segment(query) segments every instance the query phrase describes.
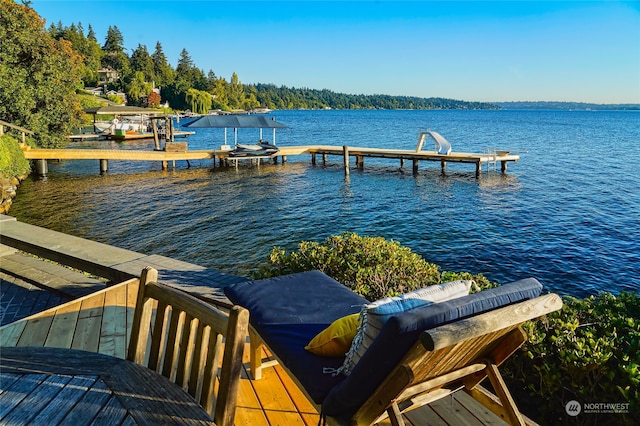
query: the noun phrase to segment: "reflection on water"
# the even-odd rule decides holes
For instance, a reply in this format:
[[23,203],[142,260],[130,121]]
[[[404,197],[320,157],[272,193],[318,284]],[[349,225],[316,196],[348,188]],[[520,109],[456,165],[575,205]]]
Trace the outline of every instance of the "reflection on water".
[[[601,290],[639,289],[638,270],[640,251],[639,197],[640,130],[635,116],[623,113],[583,114],[532,111],[456,112],[380,111],[278,112],[276,118],[291,127],[277,136],[280,145],[297,145],[306,143],[343,145],[347,134],[349,145],[414,148],[418,130],[428,125],[452,141],[454,150],[480,152],[487,147],[527,150],[518,163],[509,165],[508,175],[485,171],[477,180],[473,164],[449,164],[443,176],[438,163],[420,162],[419,173],[414,176],[410,165],[400,169],[398,160],[366,159],[363,171],[352,166],[350,175],[345,177],[341,157],[329,157],[326,165],[311,166],[309,156],[289,157],[285,164],[232,168],[212,167],[211,160],[177,164],[177,168],[162,171],[158,164],[111,161],[108,174],[98,175],[98,161],[50,163],[48,180],[27,179],[21,186],[10,212],[22,221],[144,253],[165,255],[232,273],[246,275],[264,263],[273,245],[293,250],[301,240],[319,241],[331,235],[349,231],[395,239],[446,269],[480,272],[501,283],[534,275],[552,290],[580,295]],[[617,149],[634,154],[625,162],[610,163],[599,153],[600,140],[616,135]],[[217,135],[205,130],[189,138],[189,149],[213,148]],[[103,142],[118,149],[149,149],[153,141],[125,145]]]

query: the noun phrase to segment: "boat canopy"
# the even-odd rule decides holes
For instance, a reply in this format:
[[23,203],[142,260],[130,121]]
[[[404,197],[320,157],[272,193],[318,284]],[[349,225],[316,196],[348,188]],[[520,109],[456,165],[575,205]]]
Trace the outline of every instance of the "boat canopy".
[[131,115],[146,114],[153,115],[162,114],[164,113],[160,110],[131,106],[122,106],[117,105],[113,106],[106,106],[96,107],[84,109],[84,112],[88,114],[99,115],[97,114],[106,115]]
[[241,128],[261,128],[259,129],[270,128],[274,129],[279,128],[288,128],[287,126],[272,119],[268,119],[262,116],[250,115],[206,115],[197,118],[194,120],[182,125],[182,127],[193,128],[232,128],[236,129]]

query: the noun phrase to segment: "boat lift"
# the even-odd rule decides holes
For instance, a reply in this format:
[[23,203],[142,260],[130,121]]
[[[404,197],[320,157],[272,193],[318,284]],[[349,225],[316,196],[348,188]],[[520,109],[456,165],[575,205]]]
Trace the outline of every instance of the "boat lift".
[[263,134],[263,129],[273,129],[273,139],[272,144],[276,146],[276,129],[281,128],[287,128],[289,127],[272,119],[268,119],[264,116],[248,115],[204,115],[181,126],[187,128],[224,128],[224,144],[220,150],[232,150],[227,141],[227,129],[234,128],[234,145],[238,144],[238,128],[258,128],[260,131],[260,140],[262,140]]

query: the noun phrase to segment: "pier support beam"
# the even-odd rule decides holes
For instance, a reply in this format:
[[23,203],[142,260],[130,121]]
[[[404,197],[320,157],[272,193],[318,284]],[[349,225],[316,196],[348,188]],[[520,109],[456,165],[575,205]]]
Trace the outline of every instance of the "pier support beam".
[[441,161],[441,173],[444,175],[446,171],[446,161],[442,160],[444,161]]
[[347,145],[344,145],[343,148],[343,153],[344,171],[345,175],[349,175],[350,174],[349,167],[349,149]]
[[41,177],[46,177],[48,173],[48,167],[47,160],[45,159],[39,159],[34,161],[35,163],[35,167],[37,175]]
[[108,160],[102,159],[100,161],[99,159],[100,165],[100,173],[103,174],[108,172]]
[[507,169],[507,161],[501,161],[501,173],[504,174],[506,173]]
[[311,153],[311,159],[312,165],[316,166],[316,155],[315,153]]
[[476,178],[479,178],[481,174],[481,170],[482,164],[479,160],[476,164],[476,174],[475,172]]
[[400,158],[400,168],[403,168],[404,166],[405,160],[404,158]]
[[364,157],[361,155],[357,156],[356,157],[356,165],[358,169],[363,169],[364,167]]
[[322,159],[323,165],[326,165],[327,159],[327,154],[323,153],[322,155]]
[[412,160],[413,164],[413,174],[417,174],[418,172],[418,167],[419,161],[415,159]]

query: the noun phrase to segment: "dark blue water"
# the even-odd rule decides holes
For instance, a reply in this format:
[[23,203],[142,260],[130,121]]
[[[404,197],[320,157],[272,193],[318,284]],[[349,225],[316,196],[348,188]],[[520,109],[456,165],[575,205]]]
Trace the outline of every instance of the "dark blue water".
[[[520,163],[510,163],[507,175],[485,169],[477,180],[474,165],[448,164],[446,176],[441,176],[439,163],[421,162],[418,176],[413,176],[410,163],[401,170],[398,160],[366,159],[363,172],[352,168],[350,179],[345,178],[340,157],[329,157],[328,165],[311,165],[309,156],[289,157],[286,164],[211,169],[211,161],[194,161],[190,170],[180,161],[175,170],[161,171],[158,164],[110,161],[108,175],[99,176],[97,161],[50,164],[48,180],[28,180],[22,184],[10,213],[23,221],[140,252],[162,254],[227,272],[246,275],[263,263],[274,245],[292,251],[301,240],[320,241],[330,235],[348,231],[394,239],[447,270],[479,272],[500,283],[534,275],[553,291],[580,296],[602,291],[640,290],[640,114],[634,111],[278,111],[271,115],[291,128],[277,132],[278,145],[326,144],[414,149],[420,129],[437,130],[451,142],[454,151],[481,152],[488,148],[522,150]],[[203,129],[189,139],[190,149],[218,147],[224,140],[222,130]],[[100,145],[127,149],[150,148],[148,141],[123,145],[103,141]],[[259,137],[258,130],[239,130],[239,141],[252,143]],[[264,131],[264,139],[271,139],[271,131]]]

